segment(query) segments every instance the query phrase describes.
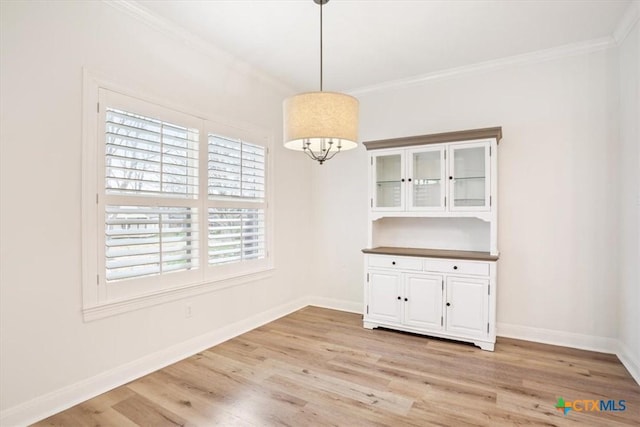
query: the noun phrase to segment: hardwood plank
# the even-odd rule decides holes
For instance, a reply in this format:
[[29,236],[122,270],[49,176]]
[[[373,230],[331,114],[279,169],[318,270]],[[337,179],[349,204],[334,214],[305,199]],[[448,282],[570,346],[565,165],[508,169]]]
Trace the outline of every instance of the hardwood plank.
[[45,426],[66,427],[70,426],[79,427],[93,427],[97,426],[112,427],[136,427],[139,425],[112,408],[97,413],[93,410],[89,409],[85,406],[78,405],[63,412],[36,423],[37,426]]
[[46,419],[36,424],[43,426],[94,426],[98,425],[105,426],[119,426],[128,427],[138,425],[111,407],[135,395],[135,393],[124,386],[119,387],[76,406],[56,416]]
[[[388,425],[393,421],[393,425],[423,425],[425,424],[407,422],[403,423],[399,423],[400,420],[409,420],[405,417],[384,411],[376,405],[364,402],[356,396],[347,396],[325,388],[319,387],[311,383],[302,383],[293,378],[288,378],[280,375],[276,375],[268,379],[269,385],[274,388],[279,388],[285,390],[295,390],[297,395],[302,397],[306,400],[320,406],[323,413],[340,413],[349,414],[344,420],[361,420],[365,422],[365,425]],[[349,425],[349,422],[343,422],[339,425]]]
[[197,392],[194,387],[182,379],[168,374],[162,370],[130,383],[127,387],[156,404],[197,425],[215,425],[248,424],[248,422],[228,411],[226,405],[210,399],[206,391],[202,394]]
[[114,405],[113,408],[138,425],[151,426],[166,427],[194,425],[163,407],[155,404],[151,401],[137,394],[129,398]]
[[[640,414],[640,388],[614,355],[501,338],[497,342],[495,352],[486,352],[467,344],[380,329],[363,329],[361,315],[313,307],[303,309],[55,415],[36,424],[40,426],[131,426],[135,425],[310,426],[497,426],[528,425],[565,426],[639,426]],[[580,412],[574,410],[565,415],[554,407],[559,396],[567,400],[626,400],[627,411],[622,412]]]

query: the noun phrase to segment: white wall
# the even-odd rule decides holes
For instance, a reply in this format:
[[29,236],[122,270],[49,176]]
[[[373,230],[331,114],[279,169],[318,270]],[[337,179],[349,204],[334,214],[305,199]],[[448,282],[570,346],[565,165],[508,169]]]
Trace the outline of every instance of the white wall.
[[[382,88],[357,94],[361,104],[361,140],[371,140],[497,126],[502,126],[504,137],[499,146],[499,221],[498,332],[538,334],[542,329],[550,336],[569,338],[583,346],[601,349],[614,342],[617,334],[617,190],[617,129],[618,99],[616,49],[601,51],[526,65],[515,65],[432,80],[410,85]],[[363,297],[361,249],[366,246],[367,190],[366,150],[361,145],[357,151],[341,154],[326,165],[314,168],[313,179],[317,259],[326,261],[317,276],[316,293],[330,298],[361,302]]]
[[626,38],[620,48],[620,92],[621,96],[620,127],[620,164],[617,182],[620,190],[619,228],[620,238],[620,251],[619,332],[622,349],[622,355],[635,365],[636,377],[640,376],[640,206],[640,38],[640,26],[638,22]]
[[[290,91],[267,80],[226,54],[199,52],[175,37],[169,36],[102,2],[43,2],[1,2],[1,197],[0,378],[0,410],[4,411],[110,370],[287,303],[309,294],[305,276],[309,266],[299,254],[310,252],[310,195],[300,183],[310,181],[310,165],[296,153],[283,150],[281,143],[281,101]],[[155,99],[165,99],[169,105],[182,106],[194,112],[259,126],[273,131],[275,159],[276,270],[271,278],[220,291],[87,323],[83,322],[81,311],[81,198],[82,66]],[[185,319],[185,303],[192,304],[193,317]]]

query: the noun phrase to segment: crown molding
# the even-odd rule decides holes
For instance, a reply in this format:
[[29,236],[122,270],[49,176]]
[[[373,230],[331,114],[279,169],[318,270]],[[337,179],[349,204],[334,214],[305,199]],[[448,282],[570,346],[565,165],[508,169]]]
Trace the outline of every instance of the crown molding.
[[640,18],[640,0],[633,0],[626,9],[613,34],[613,37],[619,46],[626,38],[636,24]]
[[[407,78],[389,81],[378,84],[347,90],[346,93],[355,96],[383,90],[421,84],[433,80],[452,77],[477,72],[504,68],[516,65],[531,64],[556,59],[590,53],[611,48],[620,45],[640,19],[640,0],[632,0],[612,35],[596,39],[565,45],[543,50],[437,71]],[[182,27],[151,12],[135,0],[102,0],[108,5],[135,18],[163,34],[178,40],[197,51],[217,60],[223,59],[235,65],[241,71],[248,75],[264,80],[277,89],[289,93],[297,92],[296,88],[256,68],[230,53],[200,38]]]
[[295,88],[271,75],[260,70],[229,52],[213,44],[206,41],[180,26],[168,20],[153,13],[143,6],[134,0],[101,0],[106,4],[121,12],[125,13],[161,33],[178,41],[200,53],[204,54],[218,61],[223,60],[234,65],[234,69],[245,74],[265,81],[280,91],[288,93],[295,92]]
[[387,89],[403,87],[421,84],[429,81],[482,71],[493,70],[518,65],[537,63],[561,58],[580,55],[590,53],[615,47],[617,44],[615,39],[611,36],[595,39],[583,42],[575,43],[529,53],[512,56],[444,70],[437,71],[404,79],[395,80],[352,90],[347,92],[348,93],[355,96]]

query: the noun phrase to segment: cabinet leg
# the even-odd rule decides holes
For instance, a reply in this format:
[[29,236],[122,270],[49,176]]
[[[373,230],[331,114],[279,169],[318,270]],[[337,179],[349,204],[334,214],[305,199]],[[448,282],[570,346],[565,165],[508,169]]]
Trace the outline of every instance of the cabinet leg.
[[494,351],[494,347],[495,345],[494,343],[484,342],[474,342],[474,346],[475,345],[479,347],[483,350],[488,351]]
[[366,322],[367,321],[363,322],[363,327],[367,329],[373,329],[378,326],[374,323]]

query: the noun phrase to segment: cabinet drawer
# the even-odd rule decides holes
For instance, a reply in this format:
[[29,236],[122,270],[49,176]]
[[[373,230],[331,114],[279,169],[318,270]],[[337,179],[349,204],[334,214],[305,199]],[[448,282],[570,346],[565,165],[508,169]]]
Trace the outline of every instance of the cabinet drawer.
[[489,274],[489,264],[481,262],[472,262],[464,261],[446,260],[426,259],[424,262],[424,266],[425,270],[429,271],[449,273],[453,273],[488,276]]
[[369,260],[368,263],[369,267],[386,268],[390,268],[406,270],[422,270],[423,264],[421,259],[398,256],[369,256]]

